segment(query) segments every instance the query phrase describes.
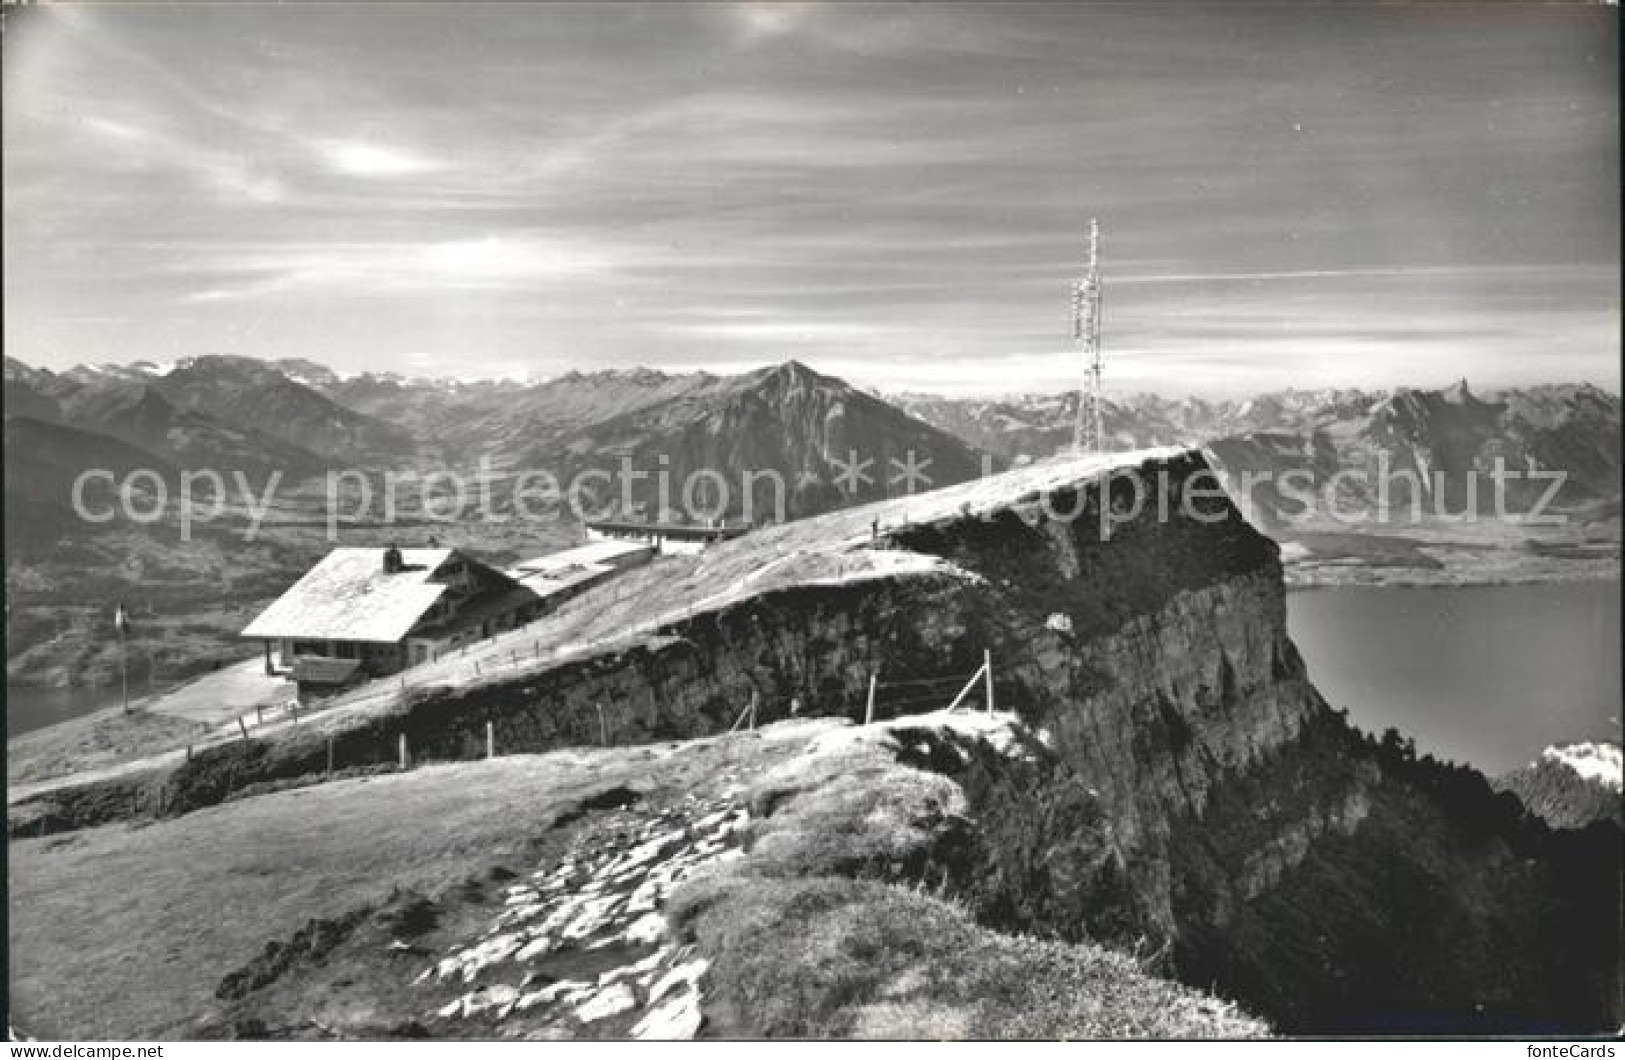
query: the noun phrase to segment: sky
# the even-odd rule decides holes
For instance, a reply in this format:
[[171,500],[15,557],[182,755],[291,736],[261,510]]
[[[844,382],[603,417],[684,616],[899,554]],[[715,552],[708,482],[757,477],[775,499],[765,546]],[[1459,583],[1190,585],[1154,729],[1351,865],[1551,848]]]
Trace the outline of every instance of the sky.
[[865,386],[962,394],[1055,390],[1076,384],[1068,306],[1089,217],[1101,223],[1107,391],[1230,396],[1284,387],[1442,385],[1466,376],[1478,388],[1580,379],[1619,389],[1618,43],[1613,8],[1570,5],[819,4],[55,4],[4,16],[5,352],[46,368],[227,353],[316,359],[341,371],[522,378],[631,366],[731,372],[794,358]]

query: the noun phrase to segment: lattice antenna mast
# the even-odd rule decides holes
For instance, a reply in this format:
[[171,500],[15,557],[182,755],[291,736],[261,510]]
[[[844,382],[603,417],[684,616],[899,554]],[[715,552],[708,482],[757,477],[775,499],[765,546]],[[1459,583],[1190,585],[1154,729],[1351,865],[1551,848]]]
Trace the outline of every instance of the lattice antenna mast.
[[1104,448],[1102,413],[1101,284],[1099,272],[1099,228],[1097,220],[1091,218],[1088,236],[1088,260],[1085,275],[1072,285],[1072,331],[1074,345],[1079,354],[1083,373],[1074,431],[1074,449],[1080,453],[1101,453]]

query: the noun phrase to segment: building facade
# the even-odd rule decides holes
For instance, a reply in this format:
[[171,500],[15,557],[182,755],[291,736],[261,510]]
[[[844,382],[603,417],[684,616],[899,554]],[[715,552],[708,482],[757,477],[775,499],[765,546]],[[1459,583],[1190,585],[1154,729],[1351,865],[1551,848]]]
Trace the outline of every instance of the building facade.
[[653,545],[656,551],[663,554],[686,554],[697,553],[718,542],[733,539],[749,532],[747,527],[718,524],[650,523],[631,521],[606,520],[585,523],[587,541],[624,541],[645,542]]
[[404,549],[391,548],[336,548],[244,629],[241,636],[263,643],[267,673],[285,673],[298,684],[301,699],[326,694],[357,682],[387,675],[430,660],[445,652],[526,623],[544,611],[543,600],[512,577],[452,549]]

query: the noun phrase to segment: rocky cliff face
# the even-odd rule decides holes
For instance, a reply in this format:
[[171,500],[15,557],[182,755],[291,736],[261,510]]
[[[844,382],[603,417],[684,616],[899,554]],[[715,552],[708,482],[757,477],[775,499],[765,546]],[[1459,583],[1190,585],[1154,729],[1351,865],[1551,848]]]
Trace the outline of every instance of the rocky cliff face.
[[[1057,766],[1012,784],[993,774],[964,781],[973,813],[1006,821],[980,859],[990,877],[1009,870],[1005,892],[977,903],[1005,927],[1068,940],[1107,938],[1161,954],[1167,971],[1234,996],[1287,1031],[1599,1030],[1619,1018],[1618,832],[1554,835],[1470,771],[1445,769],[1359,735],[1318,696],[1287,633],[1278,550],[1220,495],[1201,455],[1163,451],[1102,477],[1086,464],[1030,469],[993,481],[763,531],[722,548],[684,575],[693,600],[715,600],[626,643],[509,679],[427,693],[337,734],[339,768],[388,763],[401,731],[426,758],[477,758],[489,720],[505,750],[673,739],[728,729],[754,696],[765,721],[800,712],[861,718],[871,673],[892,687],[877,703],[880,717],[940,709],[963,677],[992,653],[998,709],[1015,713],[1052,751]],[[206,752],[165,783],[170,812],[221,799],[223,789],[319,772],[328,747],[320,735]],[[664,575],[657,563],[621,588],[653,593]]]
[[[1493,794],[1481,776],[1416,761],[1408,751],[1367,742],[1321,700],[1287,634],[1277,550],[1220,503],[1185,505],[1205,466],[1188,456],[1160,464],[1168,478],[1108,539],[1099,534],[1101,489],[1051,498],[1050,510],[1085,512],[1075,521],[1002,515],[989,522],[936,525],[900,536],[899,545],[944,557],[983,578],[966,609],[1015,682],[1009,698],[1025,720],[1044,731],[1081,782],[1099,793],[1143,913],[1143,931],[1167,946],[1176,972],[1196,982],[1218,982],[1289,1030],[1517,1029],[1611,1025],[1619,1013],[1618,853],[1601,830],[1586,841],[1557,837]],[[1130,490],[1114,486],[1106,503],[1121,514],[1133,506]],[[1065,933],[1079,925],[1033,925]]]

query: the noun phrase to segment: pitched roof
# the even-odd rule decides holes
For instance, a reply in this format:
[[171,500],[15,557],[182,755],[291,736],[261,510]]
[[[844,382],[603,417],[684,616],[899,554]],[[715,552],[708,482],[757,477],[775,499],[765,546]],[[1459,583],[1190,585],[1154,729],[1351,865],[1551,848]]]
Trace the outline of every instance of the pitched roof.
[[654,554],[654,545],[646,541],[602,540],[566,550],[521,561],[504,572],[538,597],[545,599],[572,592],[617,573],[616,561],[637,554]]
[[611,539],[592,542],[584,545],[519,561],[509,573],[520,572],[543,574],[567,570],[571,568],[611,563],[620,558],[639,553],[652,553],[655,547],[649,542]]
[[403,570],[389,575],[383,572],[383,548],[339,548],[331,552],[254,620],[240,635],[250,638],[303,638],[398,643],[448,588],[428,579],[453,554],[451,549],[402,549]]
[[545,599],[606,578],[615,573],[617,568],[609,564],[591,563],[537,571],[521,567],[504,572],[537,597]]

